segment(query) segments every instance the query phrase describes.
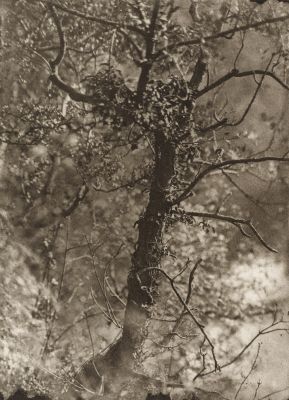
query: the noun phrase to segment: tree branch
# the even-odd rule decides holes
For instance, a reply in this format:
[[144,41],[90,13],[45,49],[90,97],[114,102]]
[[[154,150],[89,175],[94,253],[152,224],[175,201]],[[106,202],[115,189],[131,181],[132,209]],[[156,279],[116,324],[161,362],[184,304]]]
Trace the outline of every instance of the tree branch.
[[210,35],[206,36],[202,38],[193,39],[181,41],[167,45],[157,51],[154,56],[154,59],[156,59],[163,55],[167,52],[182,47],[192,45],[197,45],[208,41],[212,41],[216,39],[223,38],[229,35],[234,35],[235,33],[245,31],[251,29],[260,27],[267,24],[277,23],[285,21],[289,19],[289,15],[287,14],[279,17],[270,18],[266,20],[262,21],[255,22],[232,28],[225,31]]
[[135,26],[131,24],[121,24],[118,22],[113,21],[103,18],[97,17],[83,13],[79,11],[66,7],[57,3],[53,2],[52,5],[62,11],[80,18],[98,23],[103,25],[108,26],[115,28],[123,28],[138,34],[139,34],[145,37],[146,33],[144,30],[140,29]]
[[217,80],[203,89],[199,91],[196,95],[197,98],[214,89],[221,85],[232,78],[236,78],[259,75],[268,76],[275,80],[278,83],[285,89],[289,91],[289,86],[284,83],[281,79],[276,76],[273,72],[259,69],[240,72],[236,69],[233,69],[233,70],[229,72],[222,77]]
[[[175,285],[175,280],[168,275],[163,269],[156,267],[150,267],[142,269],[141,269],[137,271],[132,271],[137,274],[146,273],[149,271],[157,271],[164,275],[164,276],[169,282],[171,286],[173,291],[184,308],[202,333],[204,337],[204,341],[205,339],[209,345],[211,349],[211,353],[214,361],[214,370],[215,372],[220,370],[220,368],[215,354],[214,345],[208,336],[205,330],[204,331],[204,326],[200,323],[194,315],[186,302],[182,297]],[[199,263],[198,261],[193,271],[192,276]]]
[[192,183],[184,190],[182,194],[173,201],[172,201],[171,205],[177,205],[179,204],[190,196],[193,189],[205,176],[218,169],[221,169],[225,167],[230,167],[234,165],[244,165],[251,164],[260,163],[268,161],[289,162],[289,158],[284,157],[266,156],[268,157],[252,158],[247,158],[227,160],[219,163],[213,164],[206,168],[196,176]]
[[155,43],[155,35],[156,23],[158,16],[160,5],[160,0],[154,0],[154,6],[153,4],[152,14],[149,27],[146,36],[146,47],[145,60],[142,65],[140,74],[137,86],[137,101],[140,101],[149,79],[149,74],[152,66],[153,60],[152,62]]
[[61,90],[68,94],[72,100],[76,101],[77,102],[81,102],[89,104],[95,105],[95,100],[94,96],[89,95],[79,92],[72,87],[66,83],[55,73],[52,73],[49,78],[52,83]]
[[196,63],[193,74],[188,84],[189,87],[193,90],[197,91],[202,81],[204,75],[206,71],[207,65],[203,60],[203,53],[201,50],[201,53]]
[[57,28],[58,35],[59,39],[59,50],[55,60],[49,62],[52,73],[49,78],[52,83],[60,89],[69,95],[71,99],[77,102],[82,102],[90,104],[95,104],[95,101],[93,97],[79,92],[66,83],[58,76],[58,72],[57,70],[64,57],[66,44],[65,43],[65,38],[64,33],[62,29],[61,23],[54,9],[54,6],[52,2],[48,2],[48,7],[51,13],[54,22]]
[[89,190],[88,186],[86,185],[82,185],[78,191],[76,196],[68,207],[62,211],[62,215],[64,218],[70,216],[78,206],[85,197]]
[[257,352],[251,367],[249,372],[248,373],[244,378],[241,383],[234,397],[234,400],[237,399],[237,398],[239,394],[242,389],[242,388],[249,377],[252,373],[256,366],[257,360],[258,360],[260,351],[261,345],[259,342],[258,345]]
[[[238,227],[243,226],[247,226],[262,245],[267,249],[272,252],[277,253],[277,250],[276,250],[266,243],[266,242],[259,233],[254,226],[251,221],[247,219],[237,218],[230,216],[219,214],[214,213],[198,212],[193,211],[191,212],[185,212],[185,211],[181,213],[182,217],[186,217],[189,219],[195,218],[195,217],[199,218],[212,219],[218,220],[232,224]],[[248,238],[248,234],[242,230],[241,232]]]
[[[240,359],[243,355],[257,339],[258,338],[263,335],[269,334],[278,331],[289,332],[289,329],[285,327],[283,328],[277,328],[277,326],[279,326],[284,323],[288,323],[288,321],[278,320],[280,321],[274,321],[268,326],[262,329],[244,346],[240,352],[229,361],[220,366],[221,370],[233,364]],[[214,369],[211,370],[205,373],[200,374],[199,377],[203,377],[209,375],[210,375],[215,372]]]
[[64,32],[63,33],[61,22],[51,2],[48,3],[48,8],[50,12],[57,29],[59,40],[59,46],[58,53],[55,59],[49,63],[52,71],[55,72],[57,68],[61,63],[63,59],[65,54],[65,50],[66,46]]
[[233,180],[229,174],[228,174],[223,170],[222,169],[222,173],[231,184],[248,200],[258,208],[265,214],[268,215],[268,212],[260,205],[259,201],[249,194]]
[[224,118],[211,125],[206,127],[198,127],[197,126],[196,131],[201,134],[205,134],[213,130],[215,130],[219,128],[222,128],[223,126],[227,126],[227,122],[228,122],[227,118]]
[[[228,126],[232,126],[230,127],[237,126],[243,122],[251,108],[256,99],[257,95],[260,90],[265,77],[264,73],[261,77],[260,82],[258,82],[257,87],[250,101],[242,115],[239,119],[238,121],[226,124]],[[267,72],[272,61],[274,57],[274,55],[273,53],[267,65],[265,72]]]

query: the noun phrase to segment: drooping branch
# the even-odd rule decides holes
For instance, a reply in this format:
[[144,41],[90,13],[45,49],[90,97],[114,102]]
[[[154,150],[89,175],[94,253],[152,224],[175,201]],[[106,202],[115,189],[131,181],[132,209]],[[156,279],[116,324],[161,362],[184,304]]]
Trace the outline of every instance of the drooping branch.
[[212,90],[216,88],[233,78],[237,78],[251,76],[261,75],[270,77],[283,87],[285,89],[289,91],[289,86],[285,83],[273,73],[274,72],[259,69],[240,72],[239,73],[238,69],[233,69],[233,70],[229,72],[211,84],[207,86],[196,94],[196,97],[199,97]]
[[95,104],[95,99],[93,96],[85,94],[79,92],[71,86],[66,83],[55,73],[51,74],[49,78],[52,83],[59,89],[63,91],[70,96],[71,99],[77,102],[81,102],[89,104]]
[[184,190],[182,194],[175,199],[172,203],[172,205],[177,205],[179,204],[190,196],[195,186],[205,177],[212,172],[216,170],[237,165],[244,165],[255,164],[269,161],[284,162],[289,162],[289,158],[272,156],[266,156],[268,157],[252,158],[244,158],[238,159],[226,160],[222,162],[212,164],[199,173],[188,187]]
[[[190,220],[194,218],[200,218],[218,220],[231,224],[240,228],[246,226],[263,246],[267,249],[272,252],[277,253],[277,250],[273,248],[268,244],[266,242],[249,219],[237,218],[230,216],[216,213],[196,212],[198,211],[186,212],[185,211],[181,213],[183,219],[184,218]],[[248,235],[242,228],[241,232],[247,237]]]
[[222,173],[226,178],[242,195],[256,207],[260,209],[263,213],[268,215],[267,211],[261,206],[259,201],[255,198],[246,192],[239,184],[234,181],[230,175],[223,170],[222,169]]
[[[264,73],[261,77],[260,81],[257,84],[257,88],[256,88],[252,97],[240,118],[236,122],[232,122],[225,125],[233,127],[237,126],[242,123],[245,119],[255,101],[263,83],[265,77]],[[272,61],[274,57],[274,54],[272,54],[266,68],[265,72],[267,72]]]

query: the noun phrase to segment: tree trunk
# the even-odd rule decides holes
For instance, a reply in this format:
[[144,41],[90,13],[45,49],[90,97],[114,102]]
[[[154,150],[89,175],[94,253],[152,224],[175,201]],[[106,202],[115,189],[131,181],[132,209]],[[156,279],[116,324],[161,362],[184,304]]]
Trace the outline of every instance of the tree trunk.
[[158,301],[159,272],[151,268],[161,268],[161,260],[164,253],[162,239],[171,205],[168,200],[168,196],[171,190],[171,182],[174,175],[175,159],[175,144],[158,131],[155,138],[155,163],[148,203],[145,211],[138,221],[138,239],[135,250],[131,260],[131,267],[128,278],[128,296],[125,313],[122,336],[108,351],[104,357],[91,360],[83,366],[82,370],[77,379],[85,386],[97,391],[100,386],[100,376],[104,375],[109,387],[105,390],[119,390],[119,384],[123,383],[130,378],[135,366],[135,362],[140,356],[147,333],[148,322],[150,321],[152,306]]
[[153,268],[160,268],[160,264],[163,253],[163,245],[162,238],[166,224],[166,221],[170,208],[167,196],[170,191],[171,180],[174,174],[174,166],[175,152],[174,145],[163,137],[157,138],[156,149],[156,158],[154,176],[150,192],[149,201],[144,216],[140,218],[138,223],[139,229],[139,235],[136,250],[132,257],[132,264],[128,279],[128,288],[129,292],[125,316],[122,340],[125,353],[123,358],[127,363],[129,354],[131,356],[136,352],[140,351],[144,339],[146,335],[146,325],[150,318],[151,308],[157,300],[158,294],[158,284],[159,272],[150,270]]

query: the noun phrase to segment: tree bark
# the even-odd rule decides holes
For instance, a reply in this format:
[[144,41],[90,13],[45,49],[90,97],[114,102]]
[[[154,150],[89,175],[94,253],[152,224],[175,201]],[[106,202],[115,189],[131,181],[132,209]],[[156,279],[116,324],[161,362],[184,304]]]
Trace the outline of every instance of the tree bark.
[[[127,364],[128,359],[141,350],[142,344],[146,336],[146,327],[151,315],[151,309],[157,300],[158,296],[158,291],[159,277],[156,271],[147,271],[147,268],[160,268],[161,260],[164,252],[162,239],[166,224],[167,217],[170,210],[170,206],[167,200],[171,185],[171,181],[174,175],[175,151],[175,147],[173,143],[167,139],[160,132],[157,137],[155,146],[156,154],[154,176],[151,187],[148,205],[144,214],[138,221],[139,233],[137,245],[136,249],[132,257],[131,269],[128,278],[128,292],[129,292],[123,328],[122,343],[124,351],[124,360]],[[133,358],[128,361],[133,363]]]
[[161,268],[161,262],[164,252],[162,239],[170,209],[168,198],[171,188],[171,184],[175,171],[175,144],[161,133],[155,135],[155,164],[148,203],[145,211],[138,221],[138,238],[135,251],[131,260],[131,267],[128,277],[128,296],[125,313],[122,336],[108,351],[102,358],[97,358],[86,363],[77,377],[77,381],[95,391],[99,391],[101,376],[105,376],[105,381],[108,385],[105,390],[118,391],[120,384],[131,378],[135,369],[135,362],[140,356],[144,342],[147,336],[147,329],[151,316],[152,309],[158,298],[159,274],[150,268]]

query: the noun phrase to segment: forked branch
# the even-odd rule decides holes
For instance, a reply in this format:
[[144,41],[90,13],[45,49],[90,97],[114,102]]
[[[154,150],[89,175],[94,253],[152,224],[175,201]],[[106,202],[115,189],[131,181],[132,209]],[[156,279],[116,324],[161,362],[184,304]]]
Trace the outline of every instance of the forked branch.
[[[176,287],[175,282],[175,278],[170,277],[163,269],[156,267],[149,267],[137,271],[137,274],[146,273],[149,271],[158,271],[167,279],[170,284],[173,291],[185,310],[197,326],[203,335],[204,339],[208,344],[210,346],[212,357],[214,361],[214,372],[221,370],[216,357],[214,345],[209,337],[206,332],[203,325],[201,324],[192,312],[187,303],[183,298]],[[195,266],[191,274],[191,280],[195,271],[201,260],[199,260]]]
[[[288,324],[288,321],[285,321],[281,319],[277,321],[275,319],[271,324],[264,328],[258,331],[249,342],[245,345],[244,346],[238,354],[234,356],[231,360],[221,365],[220,368],[221,370],[233,364],[242,358],[242,357],[259,337],[272,333],[277,332],[284,332],[289,333],[289,327],[287,326],[284,327],[283,323],[284,324]],[[202,377],[213,374],[215,372],[213,368],[210,371],[200,374],[199,377]]]
[[53,20],[57,29],[58,36],[59,40],[59,44],[58,53],[55,59],[51,61],[49,61],[49,65],[51,70],[51,74],[49,78],[52,83],[61,90],[68,94],[71,99],[77,102],[82,102],[90,104],[94,104],[95,103],[92,96],[87,95],[79,92],[69,85],[62,80],[58,75],[58,69],[63,59],[65,54],[65,50],[66,46],[65,37],[60,20],[54,8],[54,4],[51,2],[48,3],[48,8],[51,14]]

